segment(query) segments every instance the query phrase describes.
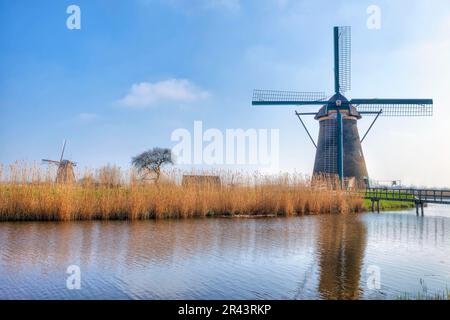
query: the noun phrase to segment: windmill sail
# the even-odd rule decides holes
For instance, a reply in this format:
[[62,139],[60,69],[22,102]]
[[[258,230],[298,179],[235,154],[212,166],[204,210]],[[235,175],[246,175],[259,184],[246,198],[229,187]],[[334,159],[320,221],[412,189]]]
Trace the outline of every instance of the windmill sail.
[[63,158],[66,145],[66,140],[64,140],[63,145],[63,146],[60,158],[60,162],[62,162]]
[[353,99],[349,102],[361,113],[371,113],[375,114],[382,109],[381,116],[433,116],[433,99]]
[[256,89],[253,93],[252,105],[322,105],[326,104],[327,100],[327,95],[323,92],[304,92],[288,91],[266,90],[260,90]]
[[337,92],[341,92],[342,93],[351,90],[351,28],[348,26],[342,26],[337,28],[335,35],[336,39],[335,40],[335,46],[337,43],[337,48],[335,48],[335,54],[339,55],[334,59],[337,64],[335,72],[337,72],[336,76],[339,87]]
[[53,160],[47,159],[42,159],[42,163],[43,162],[51,163],[59,165],[60,163],[60,161]]

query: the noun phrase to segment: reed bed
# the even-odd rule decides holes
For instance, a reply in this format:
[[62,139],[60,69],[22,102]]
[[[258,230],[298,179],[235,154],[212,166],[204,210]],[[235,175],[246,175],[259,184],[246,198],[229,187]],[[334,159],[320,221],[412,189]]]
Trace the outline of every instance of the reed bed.
[[72,184],[54,184],[55,173],[50,169],[43,169],[37,165],[28,165],[21,163],[0,167],[0,221],[42,220],[47,221],[95,220],[125,220],[227,216],[231,217],[258,216],[282,216],[358,212],[363,210],[363,200],[359,197],[343,191],[331,190],[325,182],[312,184],[310,179],[301,175],[283,174],[276,175],[248,174],[241,172],[197,172],[188,174],[197,174],[220,175],[221,184],[180,184],[184,172],[173,170],[165,173],[159,184],[141,180],[133,169],[125,171],[113,166],[107,166],[98,170],[85,170],[76,173],[77,182]]

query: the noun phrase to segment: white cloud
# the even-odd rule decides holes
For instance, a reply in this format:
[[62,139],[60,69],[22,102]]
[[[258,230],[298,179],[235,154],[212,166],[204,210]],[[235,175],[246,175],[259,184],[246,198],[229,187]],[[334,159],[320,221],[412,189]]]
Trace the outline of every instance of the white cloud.
[[209,93],[201,89],[186,79],[169,79],[153,83],[144,82],[133,84],[130,89],[128,94],[119,101],[120,105],[128,107],[144,108],[154,106],[159,104],[176,103],[190,103],[208,98]]

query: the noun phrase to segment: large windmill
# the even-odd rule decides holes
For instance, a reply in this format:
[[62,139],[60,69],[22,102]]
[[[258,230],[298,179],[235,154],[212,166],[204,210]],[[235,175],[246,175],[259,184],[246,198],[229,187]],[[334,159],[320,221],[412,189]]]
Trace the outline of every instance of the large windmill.
[[57,170],[56,183],[62,183],[66,184],[68,183],[72,183],[75,181],[75,177],[73,167],[75,167],[76,163],[69,160],[67,160],[63,159],[65,149],[66,145],[66,140],[64,140],[63,146],[61,154],[60,159],[59,161],[46,159],[42,159],[43,162],[55,165],[57,166]]
[[[328,99],[326,94],[322,92],[305,92],[262,90],[254,90],[253,94],[252,105],[259,106],[269,105],[280,106],[304,106],[308,105],[323,106],[316,112],[295,112],[316,148],[316,154],[313,174],[338,175],[342,186],[345,178],[355,178],[359,181],[368,181],[368,174],[362,150],[361,143],[379,116],[432,116],[433,108],[433,99],[353,99],[349,100],[342,94],[351,89],[351,27],[345,27],[334,27],[334,78],[335,94]],[[318,141],[317,146],[302,121],[300,115],[314,115],[320,124]],[[361,119],[362,115],[372,115],[376,116],[362,140],[360,139],[357,127],[357,120]]]

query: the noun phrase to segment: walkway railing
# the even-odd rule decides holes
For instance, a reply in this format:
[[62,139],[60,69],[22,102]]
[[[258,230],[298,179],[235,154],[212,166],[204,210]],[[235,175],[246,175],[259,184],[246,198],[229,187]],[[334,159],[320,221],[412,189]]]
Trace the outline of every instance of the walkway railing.
[[416,212],[419,213],[419,205],[423,214],[423,207],[425,203],[447,204],[450,205],[450,189],[427,189],[405,188],[366,188],[364,195],[364,199],[370,199],[372,203],[372,209],[374,212],[374,204],[377,203],[377,209],[379,212],[379,200],[386,200],[395,201],[412,202],[416,204]]

